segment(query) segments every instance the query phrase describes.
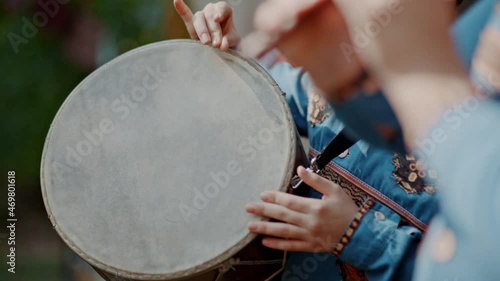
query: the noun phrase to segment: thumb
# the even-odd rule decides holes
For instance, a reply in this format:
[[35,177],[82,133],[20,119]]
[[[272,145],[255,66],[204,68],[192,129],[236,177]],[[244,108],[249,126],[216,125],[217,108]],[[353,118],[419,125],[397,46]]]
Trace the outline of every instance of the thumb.
[[333,195],[337,188],[339,188],[337,185],[310,171],[299,165],[297,172],[298,176],[308,185],[313,188],[317,191],[328,197],[328,196]]

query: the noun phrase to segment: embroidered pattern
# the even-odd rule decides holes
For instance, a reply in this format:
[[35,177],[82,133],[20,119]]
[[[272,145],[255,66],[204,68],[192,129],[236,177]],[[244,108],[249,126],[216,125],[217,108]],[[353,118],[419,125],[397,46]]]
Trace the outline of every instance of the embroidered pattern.
[[320,173],[321,176],[337,184],[351,197],[358,207],[361,207],[368,197],[368,195],[353,184],[341,176],[330,167],[326,166]]
[[410,194],[415,193],[420,194],[425,191],[431,195],[435,193],[437,184],[438,183],[436,170],[427,170],[426,165],[421,161],[417,161],[411,156],[403,156],[397,153],[395,153],[392,161],[395,167],[393,174],[397,183],[406,193]]
[[311,92],[309,98],[308,110],[309,120],[311,127],[315,127],[317,124],[321,124],[327,118],[332,115],[332,110],[326,99],[325,99],[315,92]]
[[[406,209],[371,186],[367,184],[337,164],[332,162],[330,162],[327,167],[340,175],[344,179],[349,182],[363,192],[363,193],[384,205],[396,213],[409,224],[417,228],[422,232],[426,232],[427,228],[427,224],[423,222],[416,217],[410,212],[406,210]],[[318,151],[314,150],[312,147],[309,154],[311,158],[318,156]],[[431,174],[436,175],[432,171]]]

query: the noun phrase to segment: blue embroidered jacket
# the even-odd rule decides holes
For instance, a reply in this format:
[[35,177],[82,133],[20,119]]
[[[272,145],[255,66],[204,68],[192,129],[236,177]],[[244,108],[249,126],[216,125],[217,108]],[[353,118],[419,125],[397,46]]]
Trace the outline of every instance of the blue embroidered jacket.
[[[435,186],[423,184],[423,178],[436,178],[436,175],[411,158],[401,154],[396,154],[371,146],[361,141],[329,163],[322,176],[338,183],[360,207],[370,198],[376,198],[375,203],[361,219],[349,242],[342,250],[338,259],[329,254],[291,253],[283,277],[283,281],[312,280],[390,280],[395,276],[399,276],[396,280],[408,280],[411,273],[418,244],[422,236],[422,231],[435,213]],[[291,111],[300,133],[308,137],[310,144],[310,156],[312,157],[324,148],[343,127],[328,104],[317,94],[310,90],[309,79],[300,69],[295,69],[284,62],[274,66],[268,70],[286,95]],[[319,198],[321,194],[313,190],[309,196]]]

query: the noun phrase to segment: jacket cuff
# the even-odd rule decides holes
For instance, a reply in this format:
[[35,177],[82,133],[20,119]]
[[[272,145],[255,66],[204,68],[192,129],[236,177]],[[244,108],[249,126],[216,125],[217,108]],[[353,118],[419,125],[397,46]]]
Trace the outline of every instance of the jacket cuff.
[[339,241],[334,247],[332,251],[332,254],[337,257],[340,256],[343,251],[347,246],[352,239],[357,230],[361,224],[362,220],[375,204],[372,199],[368,199],[363,205],[358,212],[354,217],[350,224],[346,229],[343,235]]
[[391,216],[385,211],[386,207],[369,198],[346,230],[338,245],[333,249],[338,250],[334,253],[340,260],[358,268],[363,269],[370,268],[380,257],[384,252],[392,236],[398,227],[400,220],[399,216]]

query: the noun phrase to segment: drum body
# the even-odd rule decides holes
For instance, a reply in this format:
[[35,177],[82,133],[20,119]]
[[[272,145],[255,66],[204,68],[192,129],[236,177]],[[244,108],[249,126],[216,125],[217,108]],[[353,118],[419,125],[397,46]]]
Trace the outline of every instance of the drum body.
[[281,268],[283,253],[263,248],[258,237],[247,230],[247,222],[264,219],[246,213],[243,206],[258,199],[263,190],[286,190],[298,164],[304,164],[305,158],[292,118],[282,93],[269,75],[256,64],[231,52],[222,52],[189,40],[175,40],[148,45],[124,54],[95,71],[70,94],[55,117],[46,140],[41,167],[41,180],[44,202],[52,224],[65,243],[108,280],[198,280],[202,281],[225,280],[265,280]]

